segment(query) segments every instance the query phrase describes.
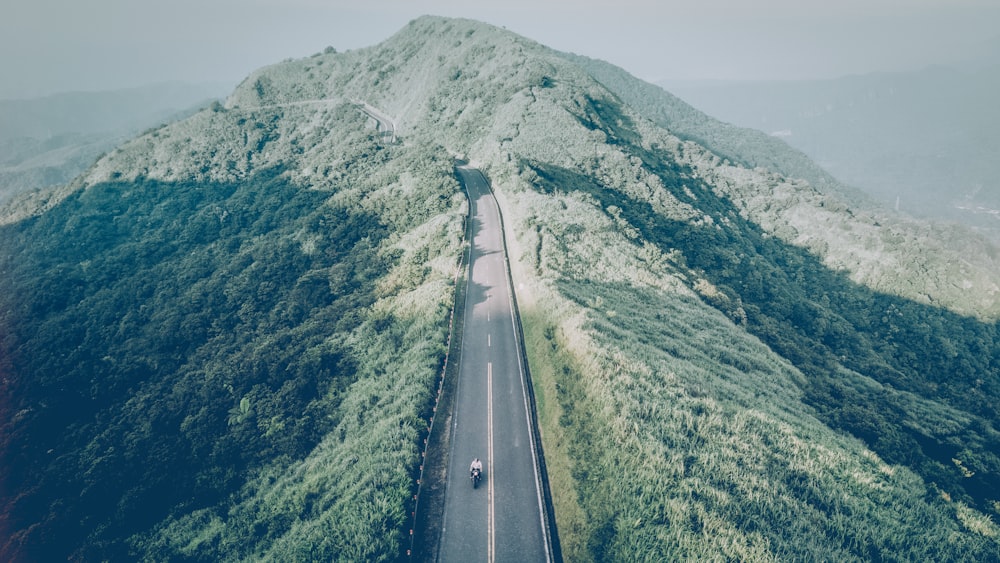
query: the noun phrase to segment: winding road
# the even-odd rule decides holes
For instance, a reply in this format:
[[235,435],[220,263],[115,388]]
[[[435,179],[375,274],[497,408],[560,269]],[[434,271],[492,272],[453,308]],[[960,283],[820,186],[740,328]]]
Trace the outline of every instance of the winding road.
[[[485,177],[476,169],[463,165],[457,171],[469,195],[472,238],[460,368],[451,420],[445,504],[437,555],[438,561],[539,562],[553,560],[552,538],[547,522],[538,449],[535,442],[530,404],[507,268],[499,209]],[[484,465],[483,480],[475,490],[469,478],[469,464],[474,457],[479,457]]]

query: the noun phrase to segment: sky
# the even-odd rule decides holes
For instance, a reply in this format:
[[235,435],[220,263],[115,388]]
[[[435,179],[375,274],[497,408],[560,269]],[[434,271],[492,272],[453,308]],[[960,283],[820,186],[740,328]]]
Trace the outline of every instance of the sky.
[[59,92],[117,89],[167,81],[236,83],[256,68],[286,59],[307,56],[332,46],[340,51],[375,45],[423,14],[470,18],[504,27],[554,48],[609,61],[646,80],[786,80],[828,78],[879,71],[908,70],[970,58],[986,49],[1000,52],[1000,1],[988,0],[410,0],[5,0],[0,3],[0,99],[35,97]]

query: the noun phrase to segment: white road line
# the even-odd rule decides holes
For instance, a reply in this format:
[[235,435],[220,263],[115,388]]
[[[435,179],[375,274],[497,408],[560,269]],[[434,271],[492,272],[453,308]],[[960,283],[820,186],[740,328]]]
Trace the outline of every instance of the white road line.
[[488,362],[487,367],[487,416],[488,436],[487,455],[488,459],[487,463],[489,471],[487,475],[488,485],[488,562],[493,563],[495,556],[495,521],[494,476],[493,472],[494,468],[493,439],[493,399],[492,376],[492,362]]
[[[509,268],[506,260],[502,257],[499,265],[504,271],[509,309],[518,361],[518,368],[522,384],[522,394],[529,431],[529,441],[536,485],[536,490],[546,563],[552,563],[550,530],[548,528],[542,490],[537,447],[532,429],[532,414],[529,408],[527,389],[528,382],[524,366],[522,362],[523,354],[514,309],[514,297]],[[488,520],[488,563],[494,563],[496,558],[496,540],[494,460],[493,386],[492,362],[487,362],[487,438]],[[471,272],[474,244],[470,244],[468,250],[470,273],[465,279],[467,295],[473,282]],[[471,202],[475,200],[468,186],[480,181],[479,177],[467,178],[463,175],[466,192]],[[486,320],[490,322],[492,291],[486,290]],[[492,210],[499,207],[491,197],[485,204]],[[483,274],[487,273],[487,260],[481,263]],[[480,209],[475,218],[485,217],[485,212]],[[507,251],[503,246],[503,233],[501,232],[501,252]],[[488,182],[486,187],[479,189],[489,195]],[[488,333],[488,346],[491,347],[491,333]],[[463,338],[462,348],[464,357],[465,343]],[[457,416],[453,429],[457,431]],[[457,386],[461,387],[461,377]],[[470,311],[467,304],[466,312]]]

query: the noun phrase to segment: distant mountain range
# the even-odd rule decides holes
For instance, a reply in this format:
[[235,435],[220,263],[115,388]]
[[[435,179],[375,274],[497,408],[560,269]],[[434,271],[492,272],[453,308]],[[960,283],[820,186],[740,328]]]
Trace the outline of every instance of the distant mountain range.
[[931,67],[919,71],[871,74],[816,81],[762,82],[687,82],[665,81],[661,85],[703,111],[738,126],[758,129],[781,139],[806,154],[839,180],[859,187],[890,206],[915,215],[955,220],[1000,233],[1000,140],[1000,56],[994,55],[975,64]]
[[202,84],[164,83],[137,88],[111,91],[66,93],[25,100],[0,100],[0,201],[25,191],[65,184],[82,172],[103,153],[147,128],[180,118],[226,94],[226,89],[219,85]]
[[[473,21],[424,16],[375,46],[341,53],[332,50],[258,69],[218,103],[124,141],[66,185],[15,197],[0,212],[0,560],[210,561],[393,560],[407,558],[422,457],[433,408],[468,240],[467,203],[454,172],[458,158],[487,174],[501,209],[562,555],[569,561],[782,560],[994,561],[1000,549],[1000,281],[1000,252],[992,240],[961,226],[921,221],[885,209],[773,136],[720,121],[606,63],[559,52],[501,29]],[[395,124],[395,140],[375,129],[372,110]]]

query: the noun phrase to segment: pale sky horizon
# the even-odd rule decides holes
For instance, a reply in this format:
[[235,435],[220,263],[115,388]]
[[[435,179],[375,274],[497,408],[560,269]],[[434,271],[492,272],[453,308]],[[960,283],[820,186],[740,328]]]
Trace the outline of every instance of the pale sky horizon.
[[910,70],[1000,53],[1000,3],[993,0],[790,0],[666,0],[509,0],[505,3],[446,0],[371,0],[362,3],[337,0],[179,0],[151,3],[129,0],[7,0],[0,11],[0,99],[35,97],[59,92],[120,89],[167,81],[236,83],[254,69],[286,59],[304,57],[330,46],[342,51],[375,45],[401,29],[408,21],[425,14],[475,19],[500,26],[557,49],[606,60],[645,80],[788,80],[830,78],[881,71]]

